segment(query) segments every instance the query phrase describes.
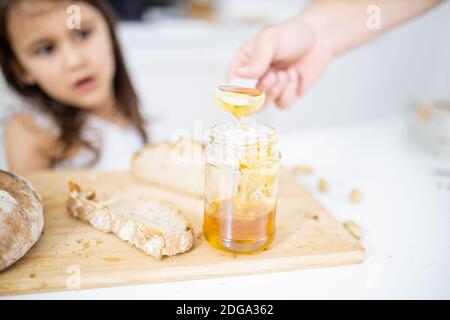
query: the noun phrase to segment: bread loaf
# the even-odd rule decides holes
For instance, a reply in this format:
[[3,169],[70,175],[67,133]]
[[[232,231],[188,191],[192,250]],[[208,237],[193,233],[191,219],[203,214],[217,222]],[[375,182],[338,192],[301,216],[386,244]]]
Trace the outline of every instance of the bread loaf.
[[204,173],[203,146],[201,143],[185,139],[175,143],[167,142],[146,146],[140,150],[132,157],[131,170],[134,176],[143,181],[156,184],[167,188],[198,197],[203,197],[204,191]]
[[43,213],[43,206],[40,197],[33,186],[27,180],[12,173],[0,170],[0,271],[11,265],[23,256],[36,242],[39,238],[42,232],[44,224]]

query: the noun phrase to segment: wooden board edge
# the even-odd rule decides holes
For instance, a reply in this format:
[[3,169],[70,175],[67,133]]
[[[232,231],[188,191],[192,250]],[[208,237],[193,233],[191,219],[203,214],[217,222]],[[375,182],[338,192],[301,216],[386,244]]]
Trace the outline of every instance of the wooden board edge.
[[[210,269],[209,266],[193,266],[180,269],[179,267],[162,269],[161,274],[153,272],[148,278],[148,274],[143,274],[140,279],[130,280],[128,278],[125,285],[121,274],[116,281],[113,280],[108,283],[100,285],[96,282],[82,284],[82,288],[74,290],[78,292],[87,289],[94,289],[127,286],[144,285],[185,281],[212,279],[251,275],[259,275],[269,273],[285,272],[298,270],[311,269],[360,264],[364,262],[365,254],[365,250],[353,250],[355,251],[340,252],[303,256],[298,256],[274,259],[259,260],[257,266],[246,261],[238,261],[233,263],[224,265],[224,269],[218,268]],[[23,290],[18,289],[0,292],[0,297],[11,296],[18,296],[28,294],[40,294],[44,293],[68,291],[65,288],[48,286],[46,289],[38,288],[34,288]],[[181,274],[184,278],[179,278]]]

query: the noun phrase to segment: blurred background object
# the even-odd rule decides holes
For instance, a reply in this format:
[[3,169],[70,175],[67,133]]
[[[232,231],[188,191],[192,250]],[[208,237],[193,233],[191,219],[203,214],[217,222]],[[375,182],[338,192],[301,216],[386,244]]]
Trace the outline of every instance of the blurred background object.
[[129,0],[125,1],[121,0],[108,0],[116,12],[118,17],[122,20],[141,20],[144,12],[150,8],[155,7],[166,7],[173,6],[176,0]]
[[[176,11],[177,18],[189,18],[202,20],[212,22],[250,24],[270,23],[280,21],[290,16],[294,1],[288,0],[273,1],[245,0],[139,0],[130,0],[126,1],[118,0],[109,0],[116,12],[119,18],[126,21],[138,20],[153,20],[158,16],[172,17]],[[309,1],[301,0],[296,3],[297,10],[303,4]]]
[[108,0],[114,8],[118,17],[122,20],[140,20],[144,11],[146,7],[146,0],[130,0],[126,1],[116,0]]
[[416,106],[413,116],[413,128],[415,129],[415,133],[418,139],[426,149],[435,153],[436,155],[450,158],[450,100],[437,100],[429,98]]

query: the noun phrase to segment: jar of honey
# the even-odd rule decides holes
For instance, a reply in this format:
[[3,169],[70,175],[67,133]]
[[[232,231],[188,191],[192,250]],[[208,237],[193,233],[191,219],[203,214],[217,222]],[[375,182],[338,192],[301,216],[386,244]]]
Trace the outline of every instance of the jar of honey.
[[[205,196],[203,232],[206,240],[215,248],[232,253],[245,254],[258,252],[269,247],[275,236],[275,225],[278,179],[280,163],[280,154],[277,149],[278,131],[270,126],[247,122],[244,128],[239,121],[215,125],[210,131],[209,142],[205,151],[206,166],[205,179]],[[244,109],[240,108],[239,113],[246,114]]]

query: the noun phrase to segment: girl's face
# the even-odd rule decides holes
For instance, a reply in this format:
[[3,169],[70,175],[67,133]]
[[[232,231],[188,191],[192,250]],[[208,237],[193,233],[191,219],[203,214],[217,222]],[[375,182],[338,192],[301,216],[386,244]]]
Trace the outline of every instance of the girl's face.
[[[110,33],[105,19],[97,9],[88,3],[82,2],[41,0],[22,0],[12,7],[8,16],[8,29],[11,45],[18,62],[18,72],[23,82],[29,85],[37,85],[49,96],[63,103],[86,109],[97,109],[112,101],[114,96],[113,85],[113,80],[115,72],[115,62]],[[81,29],[69,29],[67,21],[73,18],[73,11],[67,12],[69,5],[76,5],[80,8],[81,18]]]

